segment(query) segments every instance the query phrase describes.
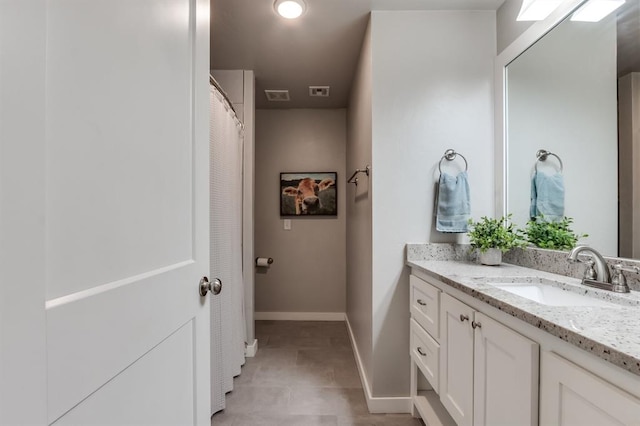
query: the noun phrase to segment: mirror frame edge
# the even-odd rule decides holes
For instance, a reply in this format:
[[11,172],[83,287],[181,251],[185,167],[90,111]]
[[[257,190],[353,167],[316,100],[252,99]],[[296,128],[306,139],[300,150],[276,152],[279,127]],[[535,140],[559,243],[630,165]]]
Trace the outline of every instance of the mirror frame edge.
[[506,96],[506,85],[507,65],[514,60],[561,22],[579,6],[589,0],[565,0],[551,15],[544,20],[535,22],[500,53],[496,56],[494,88],[495,92],[494,107],[494,160],[496,165],[494,178],[495,182],[495,214],[497,218],[508,214],[507,207],[508,172],[507,161],[508,148],[507,143]]

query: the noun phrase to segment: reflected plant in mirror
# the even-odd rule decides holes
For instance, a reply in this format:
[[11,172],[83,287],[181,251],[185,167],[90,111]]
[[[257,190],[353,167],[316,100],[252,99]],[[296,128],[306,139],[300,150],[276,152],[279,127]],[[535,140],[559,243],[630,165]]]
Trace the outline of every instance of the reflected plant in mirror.
[[577,234],[570,228],[573,222],[573,218],[565,217],[558,221],[550,221],[545,219],[544,216],[538,216],[528,221],[526,227],[523,232],[528,242],[540,248],[558,250],[568,251],[572,249],[576,246],[579,239],[588,237],[588,234]]

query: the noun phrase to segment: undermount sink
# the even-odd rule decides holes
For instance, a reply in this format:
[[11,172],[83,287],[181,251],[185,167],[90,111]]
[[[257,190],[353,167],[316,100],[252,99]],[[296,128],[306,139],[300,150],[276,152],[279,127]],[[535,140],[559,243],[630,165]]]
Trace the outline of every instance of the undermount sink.
[[535,277],[524,277],[521,279],[512,279],[510,282],[486,280],[485,283],[500,289],[544,305],[553,306],[582,306],[613,307],[618,305],[587,295],[582,294],[562,288],[562,283]]

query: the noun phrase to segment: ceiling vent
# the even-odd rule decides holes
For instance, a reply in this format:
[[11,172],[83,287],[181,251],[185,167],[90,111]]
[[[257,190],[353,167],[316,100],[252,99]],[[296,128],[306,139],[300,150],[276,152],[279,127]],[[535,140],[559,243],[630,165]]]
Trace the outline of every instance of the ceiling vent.
[[314,97],[329,97],[330,90],[330,86],[309,86],[309,96]]
[[287,90],[270,90],[268,89],[264,91],[268,101],[277,102],[290,101],[289,91]]

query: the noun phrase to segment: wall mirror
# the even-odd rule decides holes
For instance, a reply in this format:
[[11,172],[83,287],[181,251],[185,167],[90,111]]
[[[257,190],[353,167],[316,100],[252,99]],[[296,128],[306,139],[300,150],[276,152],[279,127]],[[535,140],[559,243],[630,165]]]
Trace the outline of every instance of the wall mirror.
[[[564,182],[564,215],[573,218],[573,231],[590,234],[579,242],[589,244],[605,255],[640,259],[640,0],[627,0],[622,7],[598,22],[572,21],[572,13],[506,66],[505,103],[506,211],[513,213],[513,220],[522,227],[530,218],[531,180],[535,170]],[[555,153],[540,162],[535,154],[542,149]],[[542,194],[553,199],[557,194]]]

